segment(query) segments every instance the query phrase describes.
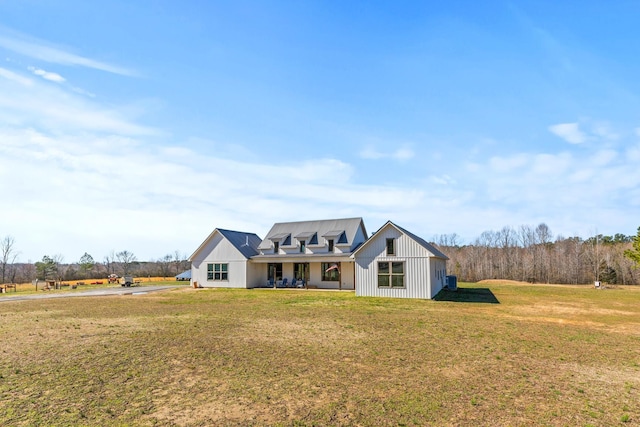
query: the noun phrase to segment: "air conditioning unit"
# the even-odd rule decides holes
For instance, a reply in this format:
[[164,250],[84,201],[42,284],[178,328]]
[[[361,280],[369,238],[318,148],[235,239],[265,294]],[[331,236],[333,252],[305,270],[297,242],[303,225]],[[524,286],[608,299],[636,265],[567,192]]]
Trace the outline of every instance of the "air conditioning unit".
[[452,291],[456,291],[457,289],[457,276],[453,275],[447,275],[446,278],[447,289]]

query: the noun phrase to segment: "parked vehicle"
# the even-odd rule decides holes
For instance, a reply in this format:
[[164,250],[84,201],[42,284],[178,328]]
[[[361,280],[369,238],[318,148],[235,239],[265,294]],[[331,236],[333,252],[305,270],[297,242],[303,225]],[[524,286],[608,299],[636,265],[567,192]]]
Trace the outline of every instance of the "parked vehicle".
[[120,279],[121,286],[126,287],[124,286],[128,287],[132,286],[134,283],[133,277],[131,276],[125,276]]

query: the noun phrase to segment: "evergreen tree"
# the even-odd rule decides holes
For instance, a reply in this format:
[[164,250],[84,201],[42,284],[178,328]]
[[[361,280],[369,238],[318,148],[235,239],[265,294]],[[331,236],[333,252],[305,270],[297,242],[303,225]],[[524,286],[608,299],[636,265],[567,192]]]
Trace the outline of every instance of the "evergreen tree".
[[631,237],[633,249],[625,250],[624,255],[628,258],[632,260],[636,265],[636,267],[640,267],[640,227],[638,227],[637,235]]

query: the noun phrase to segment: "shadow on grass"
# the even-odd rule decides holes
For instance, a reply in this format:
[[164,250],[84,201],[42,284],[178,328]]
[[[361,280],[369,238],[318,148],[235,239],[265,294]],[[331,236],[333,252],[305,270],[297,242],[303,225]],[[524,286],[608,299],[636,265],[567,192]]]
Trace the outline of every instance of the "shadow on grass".
[[499,301],[491,291],[489,288],[458,288],[457,291],[451,291],[447,289],[443,289],[435,296],[434,300],[439,301],[464,302],[499,304]]

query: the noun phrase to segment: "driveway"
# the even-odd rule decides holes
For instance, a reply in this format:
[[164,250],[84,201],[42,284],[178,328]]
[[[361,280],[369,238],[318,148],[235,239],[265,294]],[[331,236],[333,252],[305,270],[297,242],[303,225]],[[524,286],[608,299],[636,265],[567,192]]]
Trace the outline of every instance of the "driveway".
[[178,288],[184,288],[188,286],[184,285],[167,285],[165,286],[150,286],[118,287],[72,292],[68,291],[60,292],[52,291],[36,294],[11,296],[7,295],[0,297],[0,302],[29,300],[58,298],[81,297],[112,296],[117,295],[139,295],[171,289]]

